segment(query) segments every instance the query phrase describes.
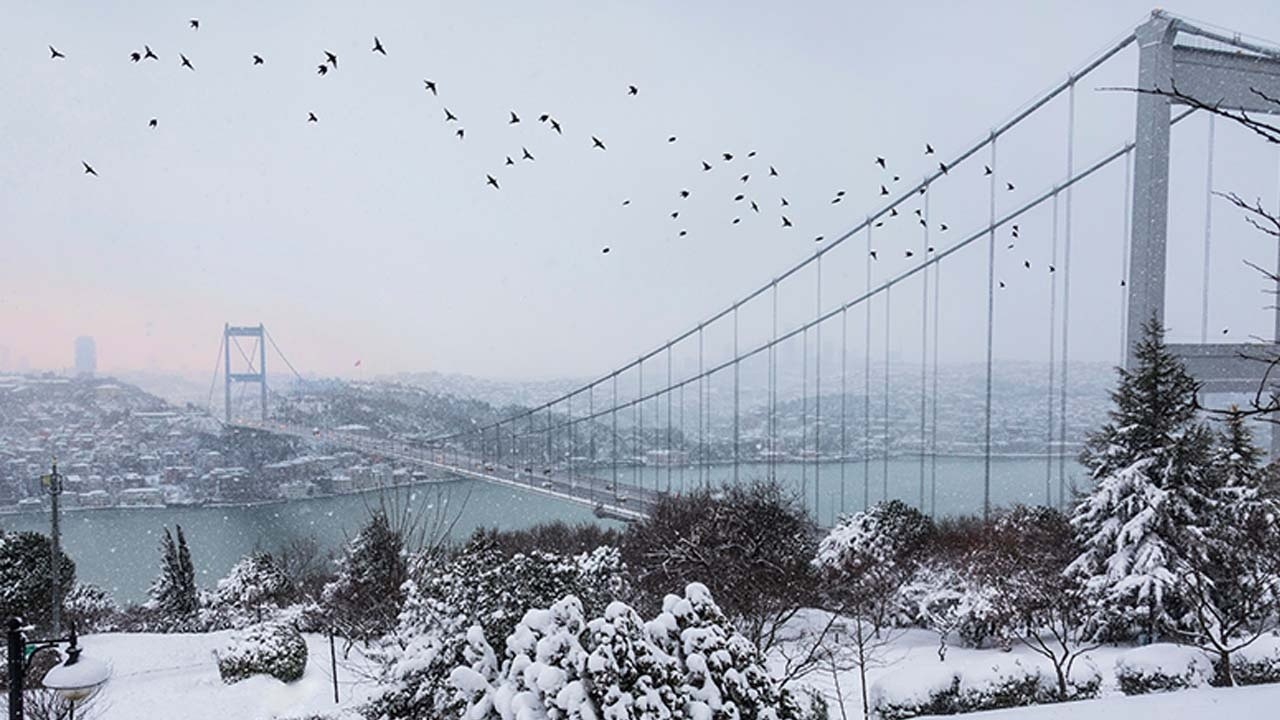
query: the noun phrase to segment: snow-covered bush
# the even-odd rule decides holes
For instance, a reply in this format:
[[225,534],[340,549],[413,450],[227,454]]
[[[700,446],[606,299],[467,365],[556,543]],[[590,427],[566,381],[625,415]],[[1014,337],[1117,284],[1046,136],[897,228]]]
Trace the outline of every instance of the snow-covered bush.
[[232,568],[227,576],[218,581],[216,590],[208,600],[208,608],[225,615],[230,627],[242,627],[264,621],[264,613],[268,614],[287,602],[292,589],[290,581],[269,553],[256,552],[241,558]]
[[491,657],[480,652],[475,661],[457,666],[449,676],[466,703],[465,718],[696,718],[701,719],[782,720],[800,717],[804,709],[767,674],[760,651],[733,628],[702,585],[690,584],[682,596],[666,596],[662,613],[647,624],[626,604],[611,603],[602,616],[585,621],[580,601],[569,595],[546,609],[530,609],[506,640],[502,660],[495,666]]
[[235,632],[225,648],[216,653],[220,676],[225,683],[231,684],[254,675],[269,675],[285,682],[292,682],[302,677],[307,663],[307,646],[300,632],[291,625],[280,623],[263,623]]
[[[875,716],[883,720],[898,720],[925,715],[947,715],[1057,702],[1061,700],[1055,672],[1044,664],[1015,659],[986,666],[927,665],[905,668],[885,675],[871,686],[871,705]],[[1093,666],[1083,663],[1074,667],[1069,683],[1069,701],[1097,697],[1101,684],[1101,676]]]
[[74,623],[79,633],[107,632],[116,630],[120,609],[110,594],[97,585],[79,583],[63,599],[63,610],[65,621]]
[[1119,656],[1115,663],[1115,674],[1119,688],[1125,695],[1136,695],[1197,687],[1208,685],[1213,675],[1212,663],[1207,655],[1197,648],[1164,643],[1158,643],[1130,650]]
[[1234,652],[1231,657],[1234,681],[1240,685],[1270,684],[1280,682],[1280,637],[1273,635],[1264,635],[1249,645]]
[[[0,611],[5,617],[20,616],[26,621],[47,629],[51,620],[51,544],[47,536],[33,532],[0,532]],[[63,588],[75,583],[76,569],[74,561],[62,551],[59,565]]]

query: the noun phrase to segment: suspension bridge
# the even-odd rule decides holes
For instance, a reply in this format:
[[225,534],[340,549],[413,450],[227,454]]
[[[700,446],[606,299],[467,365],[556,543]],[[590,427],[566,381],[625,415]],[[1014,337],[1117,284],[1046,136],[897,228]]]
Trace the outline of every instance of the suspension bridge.
[[[806,257],[649,350],[568,392],[504,418],[429,438],[378,437],[339,428],[294,426],[268,415],[266,345],[279,349],[264,326],[226,326],[219,354],[225,385],[225,421],[351,448],[464,477],[547,494],[620,518],[643,517],[663,494],[765,477],[788,481],[821,522],[889,496],[890,457],[913,459],[914,488],[895,493],[928,513],[938,509],[940,451],[939,350],[947,338],[982,334],[981,389],[964,424],[976,438],[979,478],[942,478],[944,484],[970,483],[984,515],[992,510],[993,414],[996,343],[1035,341],[1048,368],[1035,424],[1044,460],[1043,475],[1023,482],[1036,488],[1036,501],[1061,506],[1071,497],[1068,466],[1072,343],[1080,333],[1115,336],[1117,364],[1132,363],[1132,344],[1147,319],[1165,320],[1170,217],[1171,137],[1189,118],[1200,117],[1208,128],[1203,199],[1204,223],[1199,342],[1173,344],[1209,393],[1253,393],[1264,381],[1264,366],[1245,358],[1280,351],[1280,310],[1275,312],[1274,332],[1229,343],[1208,343],[1213,197],[1224,178],[1214,176],[1214,116],[1167,95],[1171,88],[1213,106],[1256,114],[1280,113],[1280,49],[1158,11],[1006,119],[917,179],[882,189],[883,203]],[[1137,77],[1110,95],[1133,113],[1131,130],[1112,136],[1107,147],[1085,158],[1078,148],[1077,94],[1136,53]],[[1002,165],[1019,132],[1031,133],[1030,145],[1063,149],[1062,161],[1039,163],[1043,187],[1015,186]],[[259,384],[260,414],[251,420],[233,410],[232,387]],[[1073,277],[1073,262],[1083,252],[1115,261],[1108,272]],[[1081,288],[1091,303],[1083,320],[1071,313]],[[1005,319],[1036,318],[1034,339]],[[895,340],[911,337],[912,357],[894,356]],[[1078,207],[1080,196],[1098,199],[1100,210]],[[890,251],[909,260],[899,268],[884,261]],[[953,302],[952,289],[967,289],[971,302]],[[255,351],[245,352],[239,340],[252,340]],[[1087,217],[1083,247],[1077,226]],[[1131,64],[1118,70],[1132,79]]]

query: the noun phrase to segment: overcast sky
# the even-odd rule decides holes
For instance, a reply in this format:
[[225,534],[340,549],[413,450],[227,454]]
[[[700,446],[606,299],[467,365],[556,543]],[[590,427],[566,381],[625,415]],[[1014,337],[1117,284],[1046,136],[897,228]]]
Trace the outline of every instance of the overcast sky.
[[[592,375],[632,358],[761,284],[874,210],[889,174],[916,180],[937,161],[922,154],[926,140],[944,157],[954,154],[1144,20],[1151,6],[1141,2],[574,2],[388,3],[312,2],[95,3],[6,0],[0,29],[0,367],[67,368],[77,334],[96,336],[100,366],[211,373],[223,323],[265,323],[295,366],[307,373],[340,374],[432,370],[511,378]],[[1074,195],[1071,355],[1088,361],[1118,357],[1124,172],[1119,164]],[[1205,122],[1196,118],[1175,130],[1169,322],[1177,339],[1198,339],[1205,200]],[[1042,360],[1047,350],[1051,218],[1049,208],[1023,219],[1019,246],[1010,252],[1000,238],[997,357]],[[1276,250],[1224,205],[1214,206],[1212,337],[1242,339],[1271,327],[1258,279],[1240,260],[1273,264]],[[1066,99],[1000,145],[998,175],[1017,189],[998,198],[1003,209],[1028,200],[1065,174]],[[1130,49],[1077,89],[1076,166],[1082,167],[1131,136],[1133,98],[1097,87],[1134,83],[1137,53]],[[986,252],[977,244],[943,268],[943,361],[982,356]],[[1219,123],[1215,186],[1276,202],[1280,157],[1271,149]],[[987,202],[980,157],[930,195],[932,220],[952,227],[929,241],[943,248],[984,221]],[[1280,16],[1266,0],[1174,2],[1169,11],[1265,37],[1280,38]],[[824,260],[823,305],[854,297],[865,289],[863,240]],[[894,295],[893,353],[919,354],[921,288],[917,283]],[[904,251],[923,242],[909,221],[877,238],[877,278],[910,266]],[[814,312],[811,290],[782,297],[784,321]],[[327,49],[339,54],[339,68],[322,77],[315,72]],[[747,335],[768,332],[763,314],[743,318]],[[133,64],[128,55],[146,43],[161,59]],[[536,120],[544,112],[562,123],[563,136]],[[889,159],[887,175],[871,163],[878,154]],[[427,77],[438,84],[439,98],[424,91]],[[388,55],[369,51],[376,34]],[[50,43],[67,57],[50,60]]]

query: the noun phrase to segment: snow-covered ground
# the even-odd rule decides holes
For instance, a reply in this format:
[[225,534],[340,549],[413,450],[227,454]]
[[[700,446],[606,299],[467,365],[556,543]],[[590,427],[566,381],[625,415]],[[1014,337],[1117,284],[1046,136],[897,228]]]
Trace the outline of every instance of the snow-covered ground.
[[306,635],[309,654],[305,676],[289,685],[267,676],[256,676],[231,685],[221,682],[213,652],[225,644],[230,632],[203,634],[106,634],[81,637],[84,653],[110,663],[113,675],[94,701],[95,713],[90,714],[103,720],[138,720],[146,718],[182,718],[186,720],[208,720],[298,718],[319,714],[329,716],[353,707],[366,698],[372,684],[360,677],[351,662],[345,664],[338,646],[340,704],[334,704],[328,638],[316,635]]
[[[97,699],[93,716],[108,720],[179,717],[189,720],[225,720],[233,717],[260,720],[304,718],[313,715],[340,717],[368,697],[373,685],[360,674],[358,660],[344,661],[339,647],[339,689],[342,703],[334,704],[327,638],[307,635],[309,658],[304,678],[289,685],[268,677],[256,677],[228,686],[220,680],[213,652],[227,641],[228,632],[206,634],[104,634],[81,638],[86,654],[111,663],[114,674]],[[1114,661],[1126,648],[1103,647],[1088,655],[1105,679],[1102,699],[978,713],[966,717],[1008,720],[1093,720],[1097,718],[1125,718],[1129,720],[1190,720],[1202,718],[1243,719],[1276,717],[1280,703],[1280,684],[1228,689],[1206,688],[1126,698],[1113,686]],[[890,674],[919,676],[923,682],[939,665],[936,634],[913,629],[903,633],[886,656],[887,665],[868,672],[872,684]],[[821,690],[832,702],[832,718],[861,718],[860,688],[856,671],[843,671],[833,678],[828,670],[808,675],[803,681]],[[1034,663],[1038,657],[1022,646],[1006,652],[949,647],[946,666],[980,671],[997,663],[1004,665],[1016,659]],[[846,714],[842,716],[834,701],[842,695]]]

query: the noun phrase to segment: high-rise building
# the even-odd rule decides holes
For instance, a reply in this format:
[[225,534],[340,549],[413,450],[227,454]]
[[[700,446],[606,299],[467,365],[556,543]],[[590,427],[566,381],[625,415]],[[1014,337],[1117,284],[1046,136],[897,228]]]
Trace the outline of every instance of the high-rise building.
[[75,370],[76,375],[92,377],[96,370],[96,346],[94,338],[90,336],[76,337],[74,344]]

